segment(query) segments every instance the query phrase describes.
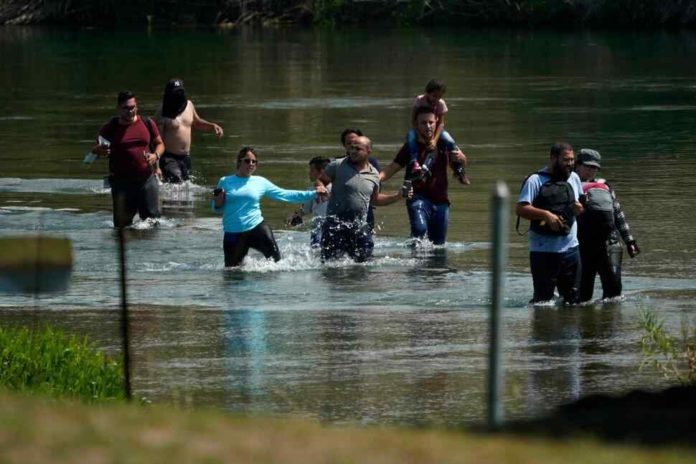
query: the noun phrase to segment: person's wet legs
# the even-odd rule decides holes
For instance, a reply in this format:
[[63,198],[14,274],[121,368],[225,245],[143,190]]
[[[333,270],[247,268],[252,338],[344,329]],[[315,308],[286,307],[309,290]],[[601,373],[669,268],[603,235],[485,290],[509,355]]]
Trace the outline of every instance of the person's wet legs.
[[261,252],[265,258],[272,258],[276,262],[280,260],[281,258],[278,246],[271,229],[265,222],[261,222],[260,224],[250,231],[249,246]]
[[[592,300],[594,290],[595,278],[598,267],[598,248],[591,238],[584,238],[580,245],[580,256],[582,265],[580,282],[579,299],[580,303]],[[600,254],[603,250],[599,250]]]
[[360,263],[365,261],[372,257],[374,246],[371,229],[368,224],[359,225],[353,224],[354,227],[346,231],[348,234],[347,241],[349,242],[348,249],[348,253],[354,261]]
[[616,241],[608,241],[602,255],[603,259],[603,263],[598,268],[603,290],[603,299],[621,296],[622,290],[621,269],[622,265],[623,249],[620,242]]
[[560,266],[560,257],[558,253],[535,252],[530,252],[530,265],[533,282],[534,293],[530,303],[537,303],[551,301],[554,297],[554,292],[557,282],[557,277]]
[[242,233],[225,233],[223,240],[223,247],[225,262],[225,267],[238,266],[242,261],[248,252],[249,247],[247,241],[247,237]]
[[326,217],[322,226],[321,243],[321,255],[322,261],[334,260],[339,258],[344,252],[347,246],[345,242],[345,236],[341,222],[334,217]]
[[407,202],[407,206],[412,238],[424,239],[428,231],[429,212],[430,213],[429,202],[420,196],[416,196],[411,200]]
[[581,269],[581,262],[578,247],[574,247],[567,251],[559,254],[560,256],[559,271],[557,279],[557,285],[559,293],[562,298],[564,303],[569,304],[576,304],[578,301],[578,288]]
[[160,218],[159,199],[159,186],[155,176],[151,175],[139,189],[137,200],[139,217],[143,220],[149,218]]
[[112,177],[110,178],[112,201],[114,228],[130,226],[133,222],[133,218],[138,211],[138,204],[139,186],[131,182]]
[[176,155],[166,152],[160,159],[159,165],[162,172],[163,181],[169,183],[181,183],[190,179],[191,163],[191,159],[190,155]]
[[428,220],[428,236],[431,242],[436,245],[442,245],[445,243],[447,234],[449,213],[449,205],[445,203],[441,204],[430,204],[430,214]]

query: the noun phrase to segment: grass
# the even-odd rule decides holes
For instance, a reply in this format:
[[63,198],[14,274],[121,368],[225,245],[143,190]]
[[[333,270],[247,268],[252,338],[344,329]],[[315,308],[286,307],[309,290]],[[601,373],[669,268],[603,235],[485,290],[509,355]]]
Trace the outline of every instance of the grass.
[[674,448],[645,448],[603,444],[589,440],[558,441],[516,436],[475,434],[458,431],[377,427],[326,426],[307,420],[236,417],[223,412],[207,410],[183,411],[172,407],[119,404],[90,405],[63,400],[50,400],[29,395],[0,393],[0,463],[110,463],[199,463],[235,462],[240,463],[446,463],[584,463],[590,461],[594,464],[609,463],[653,464],[658,463],[693,463],[693,450]]
[[87,339],[70,336],[49,327],[37,330],[30,330],[26,328],[0,328],[0,386],[8,389],[39,393],[55,396],[67,396],[79,398],[86,401],[103,401],[124,399],[121,364],[108,358],[94,347]]
[[664,321],[660,320],[653,310],[645,310],[641,312],[640,325],[643,330],[643,335],[640,342],[643,359],[641,367],[651,366],[666,379],[678,382],[683,385],[696,385],[696,326],[692,326],[687,319],[683,319],[680,337],[670,334],[664,327]]

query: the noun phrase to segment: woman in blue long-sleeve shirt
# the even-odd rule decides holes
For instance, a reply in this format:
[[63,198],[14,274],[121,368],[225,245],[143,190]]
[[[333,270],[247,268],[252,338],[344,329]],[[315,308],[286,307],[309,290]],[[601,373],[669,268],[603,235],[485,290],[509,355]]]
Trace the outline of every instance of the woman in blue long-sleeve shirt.
[[253,175],[258,165],[256,153],[252,147],[243,147],[238,154],[236,166],[237,171],[235,175],[222,177],[218,183],[213,202],[213,209],[217,212],[222,211],[224,236],[223,245],[226,267],[239,265],[251,247],[259,251],[267,258],[271,257],[277,262],[281,257],[272,232],[264,220],[260,208],[260,199],[265,196],[277,200],[292,203],[301,203],[314,198],[317,194],[325,196],[326,190],[320,186],[313,190],[303,191],[282,189],[263,177]]

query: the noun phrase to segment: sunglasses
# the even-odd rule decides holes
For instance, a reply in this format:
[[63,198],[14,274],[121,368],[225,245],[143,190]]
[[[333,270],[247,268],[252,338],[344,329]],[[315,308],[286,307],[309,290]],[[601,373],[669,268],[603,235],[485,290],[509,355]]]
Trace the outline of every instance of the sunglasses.
[[136,106],[134,105],[132,106],[121,106],[121,109],[127,111],[131,111],[135,110]]
[[243,158],[242,161],[249,165],[256,164],[258,164],[258,161],[255,159],[247,158]]

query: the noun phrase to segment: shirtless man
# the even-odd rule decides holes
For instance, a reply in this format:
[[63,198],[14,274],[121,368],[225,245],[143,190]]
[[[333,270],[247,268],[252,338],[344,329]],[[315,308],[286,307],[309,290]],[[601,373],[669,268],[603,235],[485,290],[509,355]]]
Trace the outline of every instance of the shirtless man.
[[209,132],[213,132],[220,138],[223,134],[223,130],[219,125],[207,121],[199,117],[192,102],[187,99],[182,80],[174,78],[169,81],[165,89],[162,105],[158,109],[155,115],[166,150],[160,160],[159,164],[164,182],[179,183],[189,180],[191,168],[190,148],[191,144],[191,132],[192,128]]

